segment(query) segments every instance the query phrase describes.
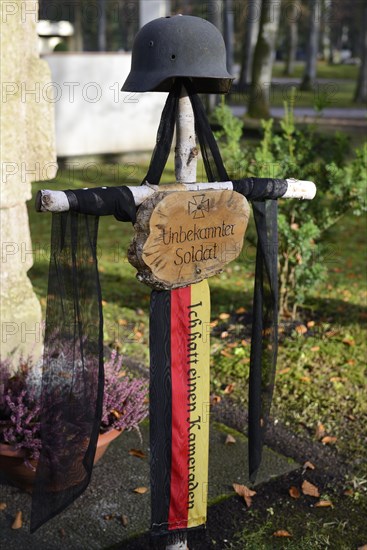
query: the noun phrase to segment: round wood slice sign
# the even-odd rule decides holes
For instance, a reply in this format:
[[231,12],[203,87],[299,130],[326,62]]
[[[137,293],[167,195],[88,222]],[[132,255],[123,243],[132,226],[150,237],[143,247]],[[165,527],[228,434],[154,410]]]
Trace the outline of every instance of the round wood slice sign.
[[227,190],[196,191],[184,191],[168,193],[155,205],[149,220],[149,232],[141,249],[141,260],[149,269],[138,274],[139,279],[157,288],[171,289],[195,283],[221,272],[226,264],[238,257],[241,251],[250,211],[247,200],[237,192]]

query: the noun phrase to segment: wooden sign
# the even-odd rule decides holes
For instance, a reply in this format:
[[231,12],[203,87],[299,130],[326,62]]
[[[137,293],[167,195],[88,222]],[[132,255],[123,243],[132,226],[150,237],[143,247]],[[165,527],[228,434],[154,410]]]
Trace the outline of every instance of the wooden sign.
[[157,289],[173,289],[198,282],[222,271],[225,265],[237,258],[241,251],[249,217],[249,206],[247,200],[237,192],[226,190],[210,191],[183,191],[168,193],[157,193],[140,206],[135,227],[136,234],[128,254],[130,262],[138,269],[138,279]]

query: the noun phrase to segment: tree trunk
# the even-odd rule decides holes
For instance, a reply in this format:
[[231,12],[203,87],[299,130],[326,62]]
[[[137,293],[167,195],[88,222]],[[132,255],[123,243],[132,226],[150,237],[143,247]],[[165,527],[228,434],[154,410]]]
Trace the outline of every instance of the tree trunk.
[[[208,20],[218,28],[222,33],[222,6],[223,0],[208,0],[207,5],[207,14]],[[207,94],[206,108],[209,113],[213,111],[216,106],[219,102],[219,98],[218,94]]]
[[280,15],[280,2],[277,0],[263,0],[261,14],[259,33],[254,55],[248,112],[249,116],[256,118],[269,118],[270,114],[270,90],[273,64],[275,55],[275,47]]
[[224,10],[223,27],[224,38],[226,46],[226,53],[227,69],[230,74],[232,74],[233,67],[233,63],[234,31],[234,20],[233,5],[232,0],[224,0]]
[[310,15],[309,26],[308,43],[306,63],[303,79],[300,86],[300,89],[305,91],[312,90],[315,83],[317,70],[317,59],[319,43],[320,27],[321,0],[310,0]]
[[284,75],[288,76],[292,76],[294,72],[294,66],[296,58],[296,54],[298,42],[298,18],[300,14],[300,6],[298,1],[294,0],[289,7],[287,11],[287,45],[286,60],[284,70]]
[[363,8],[363,13],[361,19],[361,31],[362,35],[361,46],[361,62],[357,84],[354,100],[356,102],[360,102],[367,103],[367,29],[367,3],[364,3]]
[[107,50],[106,49],[106,0],[98,0],[98,50],[102,52]]
[[74,32],[73,41],[74,51],[80,52],[84,50],[83,30],[82,23],[82,0],[77,0],[74,6]]
[[209,21],[213,24],[222,32],[222,6],[223,0],[208,0],[206,4],[207,10],[207,17]]
[[261,0],[248,0],[247,13],[243,40],[242,57],[242,62],[239,83],[240,89],[244,89],[251,84],[253,57],[258,36],[261,11]]
[[331,55],[331,28],[330,24],[331,20],[331,0],[324,0],[324,6],[322,14],[322,22],[321,45],[322,56],[323,60],[329,62]]

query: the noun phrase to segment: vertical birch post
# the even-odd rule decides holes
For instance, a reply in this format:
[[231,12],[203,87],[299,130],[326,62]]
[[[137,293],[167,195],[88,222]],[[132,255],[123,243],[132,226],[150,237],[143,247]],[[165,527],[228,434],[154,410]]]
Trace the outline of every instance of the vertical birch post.
[[184,87],[181,93],[176,121],[176,137],[175,160],[175,174],[177,182],[186,183],[191,183],[196,182],[197,168],[197,160],[198,150],[196,146],[194,115],[190,100]]
[[[192,183],[196,181],[197,171],[197,160],[198,150],[196,146],[195,129],[194,115],[189,97],[183,86],[181,93],[176,121],[176,136],[175,159],[175,174],[177,182],[188,183]],[[166,546],[166,550],[187,550],[187,541],[180,541],[178,543]]]

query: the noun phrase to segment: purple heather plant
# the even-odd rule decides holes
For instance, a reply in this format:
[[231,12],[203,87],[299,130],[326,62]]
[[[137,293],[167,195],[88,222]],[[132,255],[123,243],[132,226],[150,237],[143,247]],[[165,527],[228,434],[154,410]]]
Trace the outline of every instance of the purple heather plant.
[[[26,360],[22,359],[16,374],[10,375],[10,360],[0,360],[0,443],[6,443],[10,445],[16,450],[26,450],[26,455],[25,463],[30,466],[28,459],[38,459],[41,450],[40,427],[40,378],[34,375],[35,367],[30,357]],[[122,357],[113,351],[109,359],[105,361],[105,383],[102,418],[100,428],[101,434],[113,429],[122,430],[138,429],[138,424],[148,415],[147,394],[148,386],[145,380],[130,378],[122,369]]]

